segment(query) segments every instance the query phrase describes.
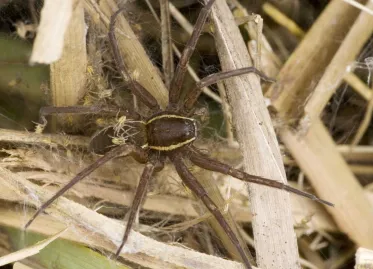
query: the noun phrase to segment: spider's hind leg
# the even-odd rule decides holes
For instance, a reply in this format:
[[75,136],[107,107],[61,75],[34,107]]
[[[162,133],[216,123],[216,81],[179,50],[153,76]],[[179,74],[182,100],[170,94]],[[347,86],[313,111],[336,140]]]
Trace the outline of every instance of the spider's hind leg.
[[213,171],[232,176],[243,181],[257,184],[279,189],[299,195],[329,206],[333,206],[335,205],[325,200],[319,198],[314,195],[304,192],[299,190],[277,181],[272,180],[258,176],[248,174],[240,170],[234,168],[226,164],[213,159],[202,153],[196,148],[192,147],[192,148],[188,150],[190,160],[196,165],[207,170]]
[[184,163],[180,152],[174,152],[170,154],[170,158],[174,165],[180,177],[186,186],[200,199],[215,218],[220,225],[228,236],[232,243],[236,248],[242,259],[244,264],[247,269],[252,269],[249,260],[244,250],[241,246],[239,240],[234,232],[227,222],[217,206],[208,195],[206,191],[203,187],[197,180],[194,176],[188,169]]

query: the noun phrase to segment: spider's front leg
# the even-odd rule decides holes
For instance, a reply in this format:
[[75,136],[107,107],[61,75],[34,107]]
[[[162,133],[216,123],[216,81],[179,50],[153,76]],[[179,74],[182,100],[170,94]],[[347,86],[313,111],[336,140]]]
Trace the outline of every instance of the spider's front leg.
[[107,114],[115,116],[120,115],[124,115],[132,119],[136,120],[140,119],[140,115],[135,112],[125,109],[120,109],[112,107],[94,106],[67,106],[59,107],[51,106],[47,106],[41,108],[39,112],[39,123],[41,131],[40,132],[44,129],[48,122],[46,116],[52,115],[71,114],[81,115],[86,114]]
[[124,80],[129,82],[131,87],[131,92],[145,104],[148,108],[155,110],[159,110],[160,108],[155,98],[140,84],[134,80],[132,78],[126,68],[123,60],[121,56],[116,37],[115,33],[115,29],[116,19],[120,13],[125,9],[123,8],[118,10],[111,16],[109,28],[109,42],[111,46],[114,56],[115,61],[120,73]]
[[139,152],[143,151],[143,149],[130,145],[122,145],[113,149],[80,172],[75,177],[56,193],[48,200],[42,204],[40,208],[36,212],[26,224],[24,228],[27,229],[32,223],[38,215],[39,215],[47,208],[58,198],[71,188],[77,183],[89,175],[98,168],[103,165],[110,160],[120,155],[127,155],[133,152]]
[[237,237],[233,231],[215,203],[211,199],[208,195],[206,191],[203,187],[194,176],[188,169],[184,163],[180,152],[170,152],[169,156],[175,167],[177,172],[184,183],[189,189],[193,191],[198,198],[202,200],[206,207],[216,219],[238,251],[247,269],[251,269],[252,268],[243,248],[240,245],[240,243]]
[[198,17],[193,30],[192,34],[185,47],[181,55],[180,60],[177,66],[170,86],[169,103],[168,109],[176,109],[178,104],[181,92],[181,89],[187,69],[187,65],[196,47],[197,42],[210,12],[211,8],[215,1],[216,0],[210,0],[202,9]]
[[253,73],[259,76],[263,80],[267,82],[275,82],[275,80],[266,76],[265,74],[254,67],[246,67],[238,69],[234,70],[224,71],[218,73],[212,74],[204,78],[197,82],[192,90],[190,90],[184,100],[182,107],[177,109],[183,111],[188,114],[190,113],[202,91],[203,88],[211,85],[223,80],[237,76],[246,74]]

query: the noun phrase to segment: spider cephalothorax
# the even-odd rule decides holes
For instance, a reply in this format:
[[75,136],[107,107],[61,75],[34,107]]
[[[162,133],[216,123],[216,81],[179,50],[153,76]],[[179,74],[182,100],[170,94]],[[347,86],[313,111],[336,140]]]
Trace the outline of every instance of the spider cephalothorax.
[[[183,182],[204,204],[221,226],[237,249],[246,267],[251,268],[249,261],[239,242],[238,238],[206,191],[190,171],[184,163],[184,159],[189,159],[194,164],[205,169],[218,172],[235,177],[241,180],[280,189],[300,195],[328,205],[332,204],[313,195],[301,191],[279,182],[249,174],[213,159],[202,153],[193,145],[193,141],[197,138],[198,126],[195,119],[190,116],[202,88],[223,79],[252,72],[258,75],[266,81],[273,81],[254,68],[250,67],[213,74],[197,82],[194,88],[187,93],[185,100],[180,100],[181,88],[187,64],[194,50],[204,23],[215,0],[210,0],[201,11],[192,34],[182,54],[169,90],[169,106],[162,112],[156,101],[139,83],[130,79],[130,87],[133,94],[153,111],[150,117],[145,118],[134,112],[120,110],[131,120],[127,121],[123,125],[109,127],[97,133],[91,141],[91,147],[95,152],[105,154],[78,174],[66,185],[40,207],[26,225],[27,228],[37,216],[55,200],[78,182],[96,169],[121,153],[131,151],[131,156],[141,163],[145,163],[145,167],[141,176],[129,214],[128,221],[121,245],[118,249],[116,255],[119,255],[128,237],[137,212],[147,189],[148,184],[154,173],[162,169],[166,158],[170,159]],[[71,113],[117,113],[116,109],[97,107],[68,107],[60,108],[48,107],[41,110],[41,118],[48,114]],[[116,18],[120,13],[120,9],[111,18],[109,37],[116,63],[121,72],[126,78],[130,78],[120,55],[116,40],[114,27]],[[123,138],[119,144],[113,143],[113,138]],[[98,147],[102,142],[104,138],[104,148]],[[122,127],[128,124],[128,129]],[[128,131],[134,131],[129,136]]]
[[151,117],[146,121],[147,143],[147,147],[154,150],[163,151],[171,151],[180,148],[193,142],[197,137],[197,126],[196,121],[192,118],[185,117],[177,114],[166,113],[162,113]]

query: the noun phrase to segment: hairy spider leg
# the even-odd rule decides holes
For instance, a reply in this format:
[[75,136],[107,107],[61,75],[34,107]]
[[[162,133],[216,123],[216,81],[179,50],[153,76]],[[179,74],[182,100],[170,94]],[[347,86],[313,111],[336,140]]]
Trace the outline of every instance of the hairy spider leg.
[[39,121],[45,125],[47,121],[45,117],[49,115],[60,114],[101,114],[120,115],[124,115],[134,120],[137,120],[141,118],[139,114],[133,111],[129,111],[128,109],[124,109],[118,110],[120,109],[112,107],[94,106],[64,106],[60,107],[52,106],[42,107],[39,111]]
[[254,67],[246,67],[238,69],[234,70],[224,71],[218,73],[212,74],[204,78],[199,81],[197,81],[193,89],[188,92],[186,98],[184,99],[182,107],[180,109],[188,113],[192,110],[198,98],[201,93],[203,88],[218,82],[232,77],[239,76],[244,74],[253,73],[257,74],[261,79],[267,82],[275,82],[275,79],[269,78],[265,74]]
[[110,21],[108,37],[109,37],[109,42],[111,46],[116,64],[125,82],[129,80],[131,87],[131,92],[138,98],[147,106],[151,109],[158,110],[160,109],[156,99],[140,84],[136,81],[132,79],[126,68],[120,53],[117,40],[115,33],[115,29],[116,19],[118,16],[125,8],[121,8],[114,13],[111,17]]
[[130,208],[128,221],[126,227],[122,240],[121,244],[117,250],[116,255],[115,253],[116,259],[120,254],[121,252],[123,247],[127,240],[131,231],[136,215],[141,205],[148,188],[149,182],[153,174],[155,166],[152,162],[148,162],[145,166],[136,190],[134,198],[132,204]]
[[258,176],[248,174],[216,160],[212,159],[195,148],[189,149],[189,157],[192,162],[196,165],[207,170],[213,171],[232,176],[243,181],[253,183],[270,187],[284,190],[288,192],[291,192],[329,206],[333,206],[335,205],[325,200],[319,198],[314,195],[304,192],[277,181],[272,180]]
[[39,215],[47,208],[58,198],[61,196],[68,190],[81,180],[90,174],[98,168],[113,158],[122,154],[127,155],[134,151],[143,151],[139,148],[131,145],[121,145],[116,147],[87,167],[79,173],[69,182],[48,200],[42,204],[40,208],[36,212],[26,224],[23,229],[27,229],[30,226],[37,216]]
[[210,12],[211,8],[215,1],[216,0],[210,0],[202,9],[200,12],[194,27],[192,34],[187,43],[182,53],[178,64],[175,71],[174,76],[171,82],[169,97],[169,104],[168,109],[175,109],[179,101],[182,86],[185,74],[187,70],[187,65],[190,59],[190,58],[194,51],[198,40],[202,30],[204,24]]
[[206,207],[216,219],[220,225],[226,233],[238,251],[247,269],[252,269],[249,260],[246,254],[241,246],[239,241],[237,237],[227,222],[217,206],[211,199],[208,195],[206,191],[203,187],[185,165],[181,156],[179,152],[172,152],[169,156],[175,167],[177,172],[182,180],[189,189],[193,191],[198,198],[202,200]]

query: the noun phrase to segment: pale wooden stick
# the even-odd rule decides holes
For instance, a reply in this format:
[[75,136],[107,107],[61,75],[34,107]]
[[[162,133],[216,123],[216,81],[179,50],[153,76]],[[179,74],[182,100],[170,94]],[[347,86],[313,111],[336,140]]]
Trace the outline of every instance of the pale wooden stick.
[[77,104],[80,99],[84,96],[86,88],[87,61],[86,40],[86,25],[84,19],[84,9],[82,1],[76,1],[73,11],[71,19],[64,37],[64,46],[62,56],[59,60],[50,66],[50,75],[51,101],[50,105],[57,106],[72,106]]
[[[74,225],[76,229],[80,228],[84,235],[80,235],[79,241],[87,242],[99,246],[104,246],[111,251],[115,251],[115,246],[119,245],[121,240],[124,227],[121,223],[108,218],[65,198],[61,197],[46,210],[53,216],[63,220],[68,220],[69,225]],[[142,253],[150,257],[179,266],[187,268],[219,268],[223,269],[230,268],[242,268],[242,264],[207,255],[186,249],[168,245],[154,240],[133,231],[132,232],[121,254],[125,258],[131,260],[131,256],[136,256],[136,253]],[[25,202],[39,206],[39,199],[43,201],[48,199],[53,194],[44,189],[11,172],[12,171],[0,167],[0,184],[10,189],[25,200]],[[22,221],[17,212],[18,218],[18,227],[22,227]],[[135,260],[141,265],[141,259]],[[14,226],[14,220],[10,225]],[[2,213],[2,220],[5,218]],[[41,228],[45,230],[45,225]]]
[[305,33],[294,21],[289,18],[274,6],[268,2],[267,2],[263,4],[262,8],[264,12],[276,22],[281,25],[287,29],[294,35],[299,38],[303,38],[305,34]]
[[4,142],[15,143],[19,143],[33,145],[46,145],[52,147],[58,146],[67,147],[67,148],[76,146],[84,148],[87,148],[89,143],[90,138],[81,136],[77,136],[54,134],[42,134],[32,133],[24,131],[18,131],[14,130],[0,129],[0,141]]
[[173,76],[174,70],[174,66],[172,48],[171,26],[171,22],[169,6],[169,0],[160,0],[161,17],[162,45],[162,54],[163,68],[166,86],[169,87]]
[[[338,1],[331,1],[309,31],[297,48],[281,70],[277,78],[277,83],[273,84],[265,96],[270,97],[271,105],[278,113],[283,120],[292,119],[302,113],[296,108],[303,107],[305,100],[309,95],[313,87],[310,86],[323,72],[335,53],[338,49],[340,44],[335,40],[340,40],[347,34],[345,29],[349,29],[358,15],[359,11],[348,4]],[[325,27],[325,25],[333,25],[333,27]],[[326,50],[329,53],[319,53]]]
[[360,95],[366,100],[368,101],[372,98],[373,94],[371,89],[358,77],[353,73],[348,72],[344,77],[345,82],[346,82]]
[[30,59],[30,63],[42,63],[49,64],[57,60],[61,57],[64,45],[64,37],[72,15],[73,7],[78,1],[72,0],[61,0],[57,1],[53,0],[46,0],[41,13],[41,18],[37,34]]
[[[286,183],[286,177],[276,138],[269,115],[264,102],[259,81],[253,74],[229,79],[225,82],[227,89],[227,96],[232,108],[233,118],[244,159],[244,170],[249,173],[280,181]],[[259,186],[250,185],[250,200],[255,217],[253,224],[258,267],[269,268],[299,268],[299,259],[297,245],[293,228],[293,221],[291,215],[289,194],[279,191]],[[217,48],[223,70],[231,70],[248,66],[252,66],[246,47],[232,15],[225,1],[219,0],[213,5],[212,16],[215,26],[215,36],[217,44]]]
[[370,99],[372,100],[369,100],[365,113],[364,117],[351,143],[351,146],[355,146],[358,144],[368,128],[371,122],[373,110],[373,98]]
[[350,238],[359,245],[361,245],[373,247],[373,231],[370,224],[373,223],[373,215],[372,206],[367,198],[363,193],[363,189],[339,153],[332,139],[321,121],[317,120],[305,136],[297,134],[285,129],[280,132],[281,137],[286,146],[294,157],[302,170],[308,177],[319,196],[335,204],[335,208],[327,208],[327,209],[343,232],[347,233]]
[[[358,55],[361,49],[364,45],[366,41],[373,33],[373,16],[363,11],[356,20],[352,27],[340,46],[333,59],[328,66],[323,76],[305,106],[305,114],[301,121],[305,121],[308,127],[314,119],[317,120],[326,105],[342,80],[347,70],[348,65],[352,63]],[[367,7],[371,9],[373,8],[373,2],[368,1]]]

